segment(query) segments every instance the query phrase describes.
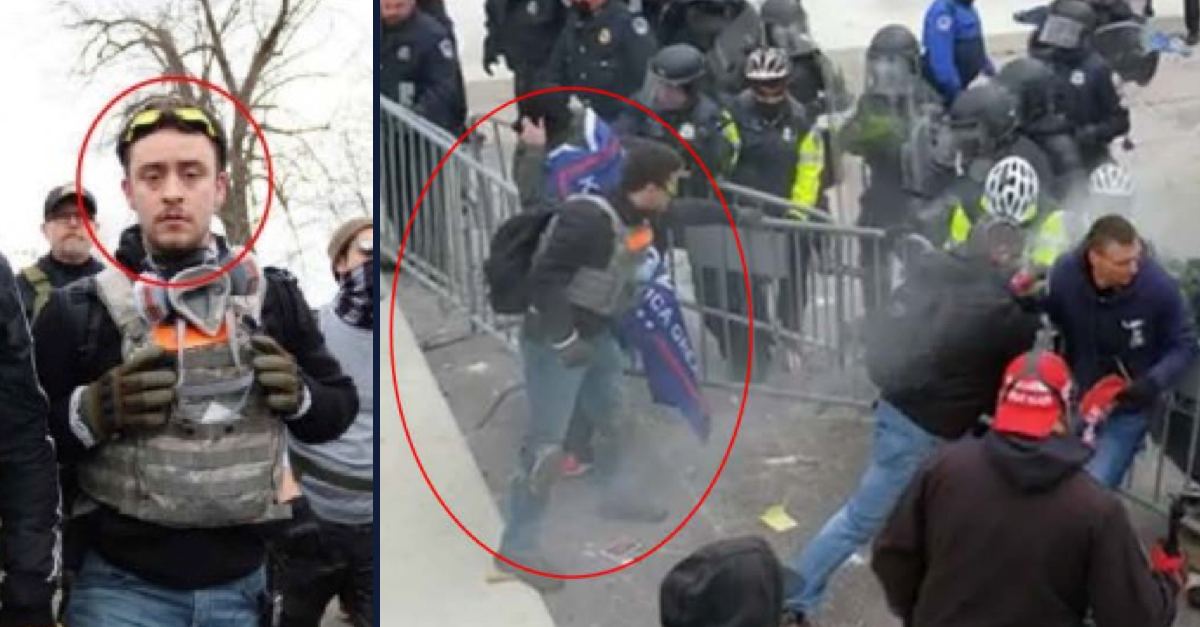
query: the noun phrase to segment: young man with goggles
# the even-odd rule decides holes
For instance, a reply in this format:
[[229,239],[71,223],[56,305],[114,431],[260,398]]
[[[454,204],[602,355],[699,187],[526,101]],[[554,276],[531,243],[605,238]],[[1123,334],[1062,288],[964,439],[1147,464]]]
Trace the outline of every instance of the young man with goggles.
[[144,102],[119,131],[117,153],[125,175],[121,186],[138,222],[123,232],[114,256],[137,280],[114,267],[51,295],[34,328],[39,379],[51,402],[50,421],[61,463],[75,467],[82,494],[71,511],[86,532],[65,620],[72,625],[142,625],[222,627],[254,624],[271,611],[265,584],[265,531],[291,516],[290,508],[275,501],[283,473],[284,429],[299,442],[322,442],[338,437],[354,419],[358,404],[354,386],[328,351],[295,279],[280,269],[260,272],[251,254],[224,273],[218,272],[240,253],[210,229],[229,192],[226,141],[222,125],[200,106],[171,96]]

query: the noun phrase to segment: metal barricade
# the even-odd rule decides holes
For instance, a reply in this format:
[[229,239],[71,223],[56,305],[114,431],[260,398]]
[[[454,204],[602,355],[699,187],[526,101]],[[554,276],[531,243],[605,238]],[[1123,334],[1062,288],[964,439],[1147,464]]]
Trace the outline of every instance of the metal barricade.
[[478,158],[479,151],[465,144],[450,154],[436,178],[429,183],[425,198],[414,218],[413,211],[421,191],[441,160],[453,147],[456,139],[403,106],[381,97],[379,138],[381,171],[380,183],[381,237],[384,255],[398,256],[405,229],[411,220],[412,224],[402,261],[402,269],[424,286],[462,310],[476,330],[487,332],[511,345],[514,320],[496,316],[490,309],[482,269],[491,236],[503,221],[520,210],[519,196],[514,185]]
[[[863,405],[874,395],[870,387],[841,385],[861,370],[857,337],[864,313],[864,290],[885,293],[889,286],[873,284],[885,272],[864,273],[860,263],[865,249],[878,253],[885,237],[882,231],[834,225],[830,215],[810,209],[813,219],[806,221],[767,218],[739,229],[750,272],[755,316],[755,390],[834,403]],[[513,332],[517,319],[495,315],[490,309],[482,269],[491,236],[503,221],[521,210],[518,191],[497,166],[509,159],[502,135],[513,131],[504,123],[487,125],[488,152],[461,147],[448,156],[438,176],[429,184],[425,199],[414,219],[412,208],[434,169],[454,144],[456,139],[400,105],[381,98],[380,134],[381,236],[385,253],[398,253],[406,224],[413,218],[401,270],[466,314],[476,331],[488,332],[515,348]],[[693,313],[689,330],[700,358],[703,383],[739,388],[744,384],[749,327],[742,267],[730,228],[722,213],[712,225],[683,228],[683,242],[670,242],[677,268],[693,267],[691,275],[675,276],[682,308]],[[755,207],[767,215],[780,215],[794,206],[784,200],[727,182],[720,186],[734,213]]]
[[[885,259],[883,231],[832,224],[830,214],[808,209],[809,220],[763,218],[759,223],[738,226],[754,312],[754,357],[751,365],[753,388],[775,394],[862,406],[874,395],[861,372],[861,336],[867,292],[877,297],[889,290],[890,274],[881,270],[865,273],[860,261]],[[676,242],[675,267],[685,266],[686,272],[676,272],[675,281],[683,306],[699,315],[691,326],[705,383],[740,386],[745,380],[749,339],[745,278],[736,243],[728,223],[684,227],[684,242]],[[724,181],[718,186],[735,216],[752,209],[767,215],[781,215],[794,208],[788,201]]]

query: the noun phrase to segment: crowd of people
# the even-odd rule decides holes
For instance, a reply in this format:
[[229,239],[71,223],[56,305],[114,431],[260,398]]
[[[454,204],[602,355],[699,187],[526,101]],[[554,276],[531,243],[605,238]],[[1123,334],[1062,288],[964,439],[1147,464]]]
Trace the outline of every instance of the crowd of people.
[[0,588],[0,625],[15,627],[163,625],[214,627],[322,624],[330,600],[339,598],[346,622],[359,627],[374,623],[374,318],[374,228],[372,218],[352,218],[331,234],[328,250],[331,273],[340,286],[334,300],[313,310],[294,276],[282,268],[260,266],[255,255],[214,232],[214,220],[230,192],[226,128],[216,114],[181,94],[147,97],[133,105],[114,142],[123,175],[122,190],[137,222],[123,231],[114,252],[116,265],[96,259],[89,233],[105,215],[92,194],[68,182],[49,191],[43,209],[47,253],[30,266],[15,270],[0,256],[0,308],[4,308],[2,390],[6,435],[0,450],[0,542],[4,575]]
[[[659,522],[669,514],[618,478],[626,435],[619,412],[620,320],[638,303],[646,257],[665,256],[689,227],[725,221],[703,173],[774,197],[765,210],[730,207],[740,228],[776,228],[831,220],[830,192],[843,182],[845,154],[861,158],[865,179],[853,221],[885,232],[884,246],[860,249],[865,307],[865,367],[877,390],[872,450],[856,492],[803,548],[783,561],[753,537],[719,541],[685,560],[662,582],[662,625],[813,625],[836,570],[874,537],[872,564],[891,608],[905,625],[1170,625],[1186,577],[1185,559],[1161,541],[1146,556],[1115,491],[1125,477],[1157,411],[1200,354],[1193,318],[1179,283],[1134,225],[1138,207],[1132,176],[1112,147],[1131,132],[1130,113],[1116,90],[1122,73],[1097,37],[1113,24],[1142,29],[1146,18],[1122,0],[1058,0],[1016,17],[1032,26],[1025,54],[1000,65],[985,47],[985,27],[972,0],[933,0],[915,29],[891,23],[875,31],[865,51],[863,89],[855,98],[815,38],[799,1],[488,0],[484,65],[488,73],[503,58],[519,95],[554,86],[591,87],[627,97],[660,116],[669,129],[621,101],[595,92],[545,93],[519,101],[514,172],[525,212],[504,234],[513,245],[493,254],[519,255],[520,296],[511,312],[524,315],[520,344],[531,415],[508,494],[498,568],[548,593],[564,583],[534,572],[559,573],[539,546],[541,524],[556,479],[594,463],[606,486],[599,515],[638,522]],[[413,0],[383,0],[382,93],[452,131],[464,129],[465,95],[451,25],[441,7]],[[818,237],[800,227],[787,242],[790,271],[782,280],[750,277],[755,318],[799,330]],[[740,277],[692,257],[694,291],[707,312],[746,313]],[[746,354],[749,328],[717,315],[704,318],[728,358]],[[766,333],[755,337],[756,371],[768,370],[782,342]],[[676,133],[695,150],[699,163],[674,139]],[[1188,44],[1196,41],[1195,19],[1188,18]]]

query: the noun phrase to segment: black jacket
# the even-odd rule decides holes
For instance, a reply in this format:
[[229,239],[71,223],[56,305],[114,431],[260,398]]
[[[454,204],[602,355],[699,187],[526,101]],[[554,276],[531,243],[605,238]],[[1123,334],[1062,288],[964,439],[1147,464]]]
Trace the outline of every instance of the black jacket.
[[[103,269],[104,265],[93,257],[83,264],[74,265],[61,263],[48,254],[36,260],[34,265],[46,275],[52,288],[60,288],[76,280],[96,274]],[[16,282],[21,296],[26,318],[32,321],[33,308],[36,295],[34,286],[20,271],[16,276]]]
[[[644,17],[634,16],[624,3],[609,0],[594,13],[585,15],[572,11],[557,39],[550,58],[544,67],[544,80],[554,85],[591,87],[630,97],[643,85],[647,64],[657,48],[654,35]],[[577,92],[578,96],[608,122],[614,122],[628,106],[609,96],[585,92]]]
[[524,73],[539,67],[551,56],[556,40],[562,31],[567,18],[568,8],[561,0],[486,0],[485,6],[487,35],[485,41],[485,51],[504,56],[505,62],[512,71]]
[[1073,436],[1034,441],[993,433],[947,445],[915,479],[878,536],[871,561],[891,608],[908,627],[1080,627],[1090,609],[1096,627],[1164,627],[1174,619],[1174,592],[1161,576],[1153,574],[1119,497],[1081,470],[1091,452]]
[[867,365],[873,382],[879,387],[881,396],[924,429],[943,438],[959,438],[977,425],[981,416],[992,413],[1004,371],[1011,360],[1031,348],[1039,325],[1036,317],[1022,308],[1008,290],[1004,276],[984,261],[936,250],[918,258],[908,268],[909,277],[893,295],[890,305],[879,312],[867,335]]
[[378,54],[379,87],[381,95],[409,107],[418,114],[456,135],[464,130],[467,109],[464,86],[453,36],[441,22],[417,9],[409,19],[395,26],[383,25]]
[[[655,110],[652,103],[642,103],[649,109],[653,110],[689,144],[715,179],[723,177],[731,164],[735,148],[726,134],[727,128],[732,122],[732,117],[713,100],[702,93],[696,95],[690,106],[678,111]],[[681,194],[691,197],[713,197],[711,184],[691,155],[667,128],[640,110],[628,108],[615,125],[619,134],[655,140],[677,148],[688,172],[686,178],[681,181]]]
[[1076,51],[1051,50],[1039,52],[1040,56],[1051,65],[1059,79],[1057,90],[1061,102],[1072,124],[1085,164],[1090,170],[1108,155],[1108,146],[1115,139],[1127,134],[1130,129],[1130,113],[1122,103],[1113,81],[1111,67],[1095,52],[1090,50]]
[[[178,589],[193,589],[226,583],[246,575],[264,564],[264,527],[244,526],[214,529],[173,529],[126,517],[102,505],[79,527],[85,531],[84,544],[109,562],[155,584]],[[94,281],[86,280],[54,292],[36,322],[34,331],[38,373],[50,401],[50,422],[61,462],[70,466],[88,453],[70,427],[70,398],[75,389],[89,384],[122,361],[120,334],[98,298]],[[358,402],[354,385],[330,353],[294,278],[284,271],[269,269],[262,315],[263,330],[296,358],[310,394],[311,406],[307,414],[287,422],[290,436],[307,443],[327,442],[341,435],[356,416]],[[124,231],[115,257],[129,269],[143,269],[145,257],[138,226]]]
[[0,563],[5,574],[0,589],[0,625],[52,624],[52,601],[58,569],[59,525],[59,496],[57,468],[46,420],[48,407],[35,373],[30,333],[13,280],[12,270],[4,256],[0,255],[0,352],[0,404],[4,409],[0,427],[0,535]]

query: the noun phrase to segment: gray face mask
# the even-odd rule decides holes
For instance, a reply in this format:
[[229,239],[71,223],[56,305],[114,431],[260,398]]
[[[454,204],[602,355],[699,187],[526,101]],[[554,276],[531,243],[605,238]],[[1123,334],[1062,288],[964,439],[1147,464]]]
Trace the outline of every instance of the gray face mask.
[[168,301],[173,311],[185,320],[210,337],[218,334],[225,320],[225,315],[229,307],[232,285],[231,279],[228,272],[221,272],[219,267],[205,264],[180,271],[173,279],[171,283],[185,283],[216,276],[202,284],[179,287],[169,287],[166,291]]

